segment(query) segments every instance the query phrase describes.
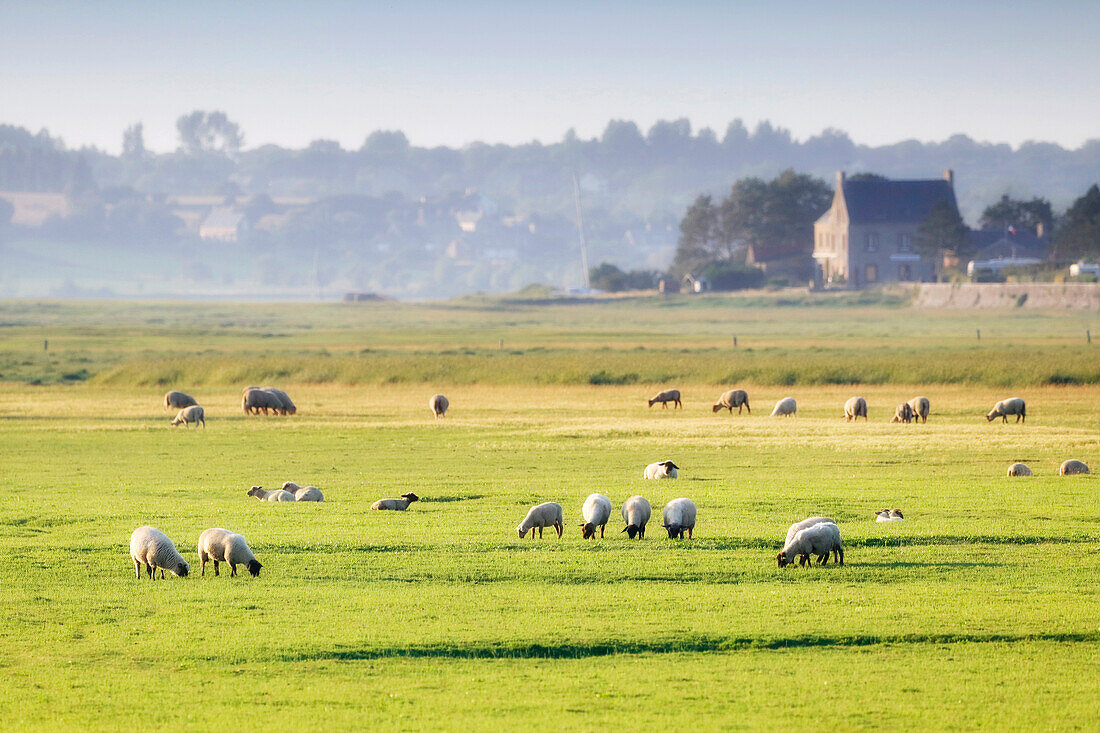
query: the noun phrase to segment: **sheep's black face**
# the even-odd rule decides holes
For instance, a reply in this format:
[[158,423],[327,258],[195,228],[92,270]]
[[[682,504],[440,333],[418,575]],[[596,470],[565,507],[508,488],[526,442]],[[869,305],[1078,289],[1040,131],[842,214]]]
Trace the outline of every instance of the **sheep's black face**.
[[679,467],[671,461],[665,461],[663,465],[664,465],[669,469],[679,469]]
[[634,539],[639,532],[639,528],[635,525],[629,525],[622,531],[627,533],[630,539]]
[[668,533],[669,538],[673,538],[674,539],[679,537],[681,533],[680,527],[677,525],[666,525],[665,527]]
[[777,556],[778,567],[783,568],[791,562],[786,556],[784,552],[780,551]]
[[410,493],[402,494],[402,498],[406,499],[409,503],[414,502],[419,500],[419,497],[414,493]]
[[247,568],[250,574],[254,577],[258,576],[262,567],[261,563],[255,560],[252,560],[248,562]]
[[186,577],[189,572],[189,568],[188,563],[185,562],[178,564],[175,574],[179,577]]
[[587,539],[591,538],[595,536],[596,526],[591,523],[585,523],[581,525],[582,527],[582,538]]

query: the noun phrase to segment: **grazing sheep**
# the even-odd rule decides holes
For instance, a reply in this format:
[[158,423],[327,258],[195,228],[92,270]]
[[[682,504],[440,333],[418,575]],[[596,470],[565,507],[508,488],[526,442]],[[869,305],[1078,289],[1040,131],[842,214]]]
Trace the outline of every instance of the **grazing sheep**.
[[219,575],[219,562],[230,563],[232,577],[237,577],[236,566],[241,563],[246,566],[250,574],[254,577],[258,576],[262,565],[256,559],[243,536],[221,528],[211,528],[202,532],[198,541],[198,550],[201,566],[200,575],[204,576],[207,560],[213,560],[214,576]]
[[919,418],[922,423],[926,423],[930,410],[930,401],[925,397],[918,396],[911,399],[908,403],[912,410],[913,416],[912,418],[914,422]]
[[816,525],[820,523],[828,523],[835,524],[835,521],[830,518],[820,517],[811,517],[791,525],[788,530],[785,540],[785,544],[789,544],[797,533],[802,530]]
[[666,460],[661,462],[650,464],[645,467],[643,474],[643,479],[674,479],[678,477],[678,466],[670,460]]
[[845,417],[846,421],[851,421],[863,417],[866,421],[868,418],[866,400],[860,396],[850,398],[845,402],[844,409]]
[[884,509],[875,513],[876,517],[876,522],[886,522],[903,521],[904,517],[902,511],[899,509]]
[[402,494],[400,499],[381,499],[372,504],[370,510],[390,510],[405,511],[410,503],[418,501],[419,497],[414,493],[410,493]]
[[1003,422],[1007,424],[1007,415],[1016,415],[1016,422],[1026,421],[1026,405],[1024,399],[1016,397],[997,402],[992,409],[986,416],[988,421],[992,421],[997,417],[1001,417]]
[[790,397],[785,397],[776,403],[771,414],[772,417],[779,416],[788,416],[795,415],[797,410],[796,401]]
[[660,392],[652,398],[648,400],[649,407],[658,402],[662,404],[663,409],[667,407],[667,402],[674,402],[674,408],[678,407],[682,409],[681,395],[678,389],[665,390]]
[[449,400],[442,394],[434,394],[429,401],[429,406],[432,411],[435,418],[443,418],[449,406]]
[[296,412],[296,407],[285,391],[272,387],[263,387],[262,391],[266,392],[274,396],[278,403],[277,407],[273,408],[277,414],[286,415],[294,415]]
[[1090,470],[1087,464],[1079,460],[1073,459],[1069,459],[1062,463],[1059,469],[1059,475],[1070,475],[1089,474]]
[[584,539],[594,538],[598,526],[600,533],[600,537],[603,538],[606,525],[610,518],[612,510],[612,501],[606,496],[598,493],[594,493],[588,496],[582,507],[582,516],[585,521],[580,524],[582,528],[582,535]]
[[645,530],[652,513],[650,502],[643,497],[635,495],[629,498],[621,507],[621,515],[627,525],[622,531],[627,533],[629,538],[633,539],[637,535],[640,539],[644,539]]
[[150,526],[143,526],[133,532],[130,543],[130,556],[134,563],[137,578],[141,580],[141,567],[145,564],[149,579],[155,579],[155,570],[160,569],[162,580],[166,570],[179,577],[186,577],[189,572],[189,565],[179,553],[174,544],[164,533]]
[[823,522],[798,531],[777,555],[778,566],[782,568],[794,562],[797,556],[800,567],[812,563],[811,555],[817,555],[819,565],[827,564],[830,552],[833,554],[834,562],[842,566],[844,554],[839,529],[835,523]]
[[693,529],[696,523],[697,510],[695,504],[688,498],[679,498],[671,501],[663,508],[663,525],[667,530],[669,538],[683,538],[685,531],[690,539],[693,535]]
[[172,408],[175,409],[180,409],[198,404],[195,398],[185,393],[177,391],[168,391],[164,397],[164,409]]
[[189,423],[194,423],[197,427],[200,423],[205,429],[204,409],[200,406],[195,405],[181,409],[171,423],[172,427],[180,424],[184,424],[186,428]]
[[263,490],[261,486],[253,486],[247,493],[247,495],[256,497],[259,501],[282,502],[291,502],[295,501],[295,495],[288,491],[279,489],[268,491]]
[[1032,476],[1032,470],[1026,465],[1022,463],[1015,463],[1010,465],[1007,471],[1007,477],[1017,477]]
[[266,416],[269,410],[277,412],[283,409],[283,402],[278,396],[268,391],[256,388],[249,388],[244,392],[242,400],[242,408],[246,414],[258,414],[262,411]]
[[748,399],[747,392],[740,389],[733,389],[722,394],[717,403],[713,405],[713,412],[718,412],[724,408],[728,409],[730,414],[732,414],[732,409],[736,407],[740,416],[743,406],[751,415],[751,410]]
[[531,530],[534,539],[534,528],[538,528],[540,540],[543,537],[543,527],[554,527],[560,540],[563,533],[563,513],[561,505],[555,502],[547,502],[532,507],[523,520],[516,528],[519,537],[524,538],[527,532]]
[[910,423],[914,418],[913,409],[909,403],[902,403],[896,407],[894,415],[891,420],[891,423]]

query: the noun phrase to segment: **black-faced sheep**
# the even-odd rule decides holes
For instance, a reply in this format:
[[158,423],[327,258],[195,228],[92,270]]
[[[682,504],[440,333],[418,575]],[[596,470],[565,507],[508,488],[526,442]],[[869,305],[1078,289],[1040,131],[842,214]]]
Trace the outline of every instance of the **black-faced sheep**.
[[911,423],[914,417],[912,408],[909,403],[902,403],[896,407],[894,415],[891,420],[891,423]]
[[646,526],[650,520],[652,511],[650,502],[642,496],[632,496],[621,506],[621,515],[627,526],[622,531],[627,533],[629,538],[633,539],[637,535],[640,539],[644,539]]
[[866,421],[868,417],[866,400],[860,396],[850,398],[845,402],[844,409],[845,417],[846,421],[851,421],[863,417]]
[[429,406],[435,418],[443,418],[449,406],[449,401],[447,397],[442,394],[434,394],[429,401]]
[[787,397],[778,401],[775,405],[771,414],[772,417],[779,416],[783,416],[788,417],[796,414],[797,410],[797,405],[794,399],[795,398]]
[[193,405],[188,407],[181,409],[171,423],[172,427],[183,423],[186,428],[191,422],[197,425],[201,424],[204,429],[205,427],[204,410],[201,406]]
[[168,391],[164,397],[164,409],[172,408],[175,409],[180,409],[198,404],[194,397],[182,392],[176,391]]
[[612,510],[611,500],[603,494],[593,493],[587,498],[582,507],[582,516],[585,521],[581,523],[583,539],[595,538],[596,530],[599,527],[600,537],[603,538],[606,525],[610,518]]
[[667,408],[667,402],[673,402],[675,407],[682,408],[681,395],[678,389],[665,390],[660,392],[652,398],[648,400],[649,407],[656,403],[661,403],[663,408]]
[[680,498],[670,501],[663,509],[663,525],[668,533],[669,538],[683,538],[685,531],[690,540],[693,536],[693,530],[696,523],[697,511],[696,506],[689,498]]
[[678,477],[678,471],[679,467],[671,460],[663,461],[647,465],[643,472],[643,479],[674,479]]
[[831,552],[836,563],[843,566],[844,555],[839,528],[835,523],[822,522],[798,531],[777,555],[778,566],[782,568],[798,559],[800,566],[812,564],[811,555],[818,556],[818,564],[827,564]]
[[927,423],[927,418],[930,412],[930,400],[925,397],[919,396],[912,399],[908,402],[912,410],[914,423],[918,419],[923,423]]
[[736,407],[740,416],[743,407],[751,414],[747,393],[745,390],[738,389],[734,389],[726,392],[721,395],[717,403],[713,404],[712,411],[716,413],[725,408],[732,416],[732,409]]
[[544,527],[554,527],[560,540],[562,536],[564,527],[563,520],[563,513],[561,505],[555,502],[547,502],[532,507],[516,529],[520,538],[524,538],[527,532],[530,530],[534,539],[534,529],[537,528],[541,540]]
[[213,561],[215,576],[219,575],[219,562],[225,562],[231,565],[231,577],[237,576],[236,565],[241,564],[245,565],[250,574],[254,577],[258,576],[262,565],[256,559],[243,536],[221,528],[212,528],[204,531],[200,536],[198,543],[198,552],[200,557],[201,569],[200,575],[204,576],[207,561]]
[[410,493],[402,494],[400,499],[381,499],[372,504],[370,510],[390,510],[405,511],[410,503],[418,501],[419,497],[414,493]]
[[146,566],[148,577],[154,580],[156,570],[160,570],[163,580],[165,569],[178,577],[186,577],[189,572],[189,565],[179,553],[174,543],[162,532],[150,526],[143,526],[133,532],[130,543],[130,556],[134,563],[137,578],[141,580],[141,566]]
[[1059,475],[1072,475],[1089,474],[1090,470],[1087,464],[1079,460],[1073,459],[1069,459],[1062,463],[1059,469]]
[[1007,471],[1007,477],[1025,477],[1033,475],[1032,470],[1026,465],[1022,463],[1015,463],[1010,465]]
[[253,496],[261,501],[278,502],[292,502],[296,500],[294,494],[288,491],[282,489],[278,489],[269,491],[264,490],[259,486],[253,486],[247,493],[248,496]]
[[1016,422],[1026,421],[1026,405],[1024,399],[1016,397],[997,402],[992,409],[986,416],[988,421],[992,421],[998,417],[1002,417],[1002,422],[1007,423],[1007,416],[1012,415],[1016,415]]

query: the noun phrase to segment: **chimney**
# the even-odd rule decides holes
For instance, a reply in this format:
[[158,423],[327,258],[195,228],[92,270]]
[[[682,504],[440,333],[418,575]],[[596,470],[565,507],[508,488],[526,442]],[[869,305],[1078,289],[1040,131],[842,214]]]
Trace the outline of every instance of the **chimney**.
[[836,173],[836,186],[837,190],[842,190],[846,177],[843,171],[838,170]]
[[954,183],[954,174],[952,169],[949,168],[944,170],[944,178],[949,184],[953,189]]

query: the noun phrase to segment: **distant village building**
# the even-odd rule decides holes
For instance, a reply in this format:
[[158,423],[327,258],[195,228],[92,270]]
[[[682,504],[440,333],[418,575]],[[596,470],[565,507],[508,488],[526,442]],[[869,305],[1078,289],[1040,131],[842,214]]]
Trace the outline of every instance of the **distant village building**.
[[825,283],[846,282],[849,287],[860,288],[885,282],[930,281],[936,276],[933,262],[917,254],[915,245],[919,228],[937,203],[945,201],[957,211],[952,170],[946,170],[943,179],[921,180],[848,180],[843,172],[839,172],[832,207],[815,222],[813,257],[819,269],[819,275]]
[[454,216],[460,228],[463,232],[470,233],[476,232],[478,223],[483,216],[483,212],[479,210],[473,211],[457,211]]
[[704,277],[698,277],[692,274],[685,274],[681,281],[681,290],[691,293],[701,293],[709,290],[709,281]]
[[967,274],[972,275],[979,270],[990,270],[997,272],[1008,267],[1022,267],[1038,264],[1047,259],[1047,242],[1041,224],[1036,232],[1008,228],[992,230],[970,230],[970,237],[973,256],[967,266]]
[[199,229],[199,237],[204,240],[230,242],[236,242],[247,229],[247,221],[244,213],[229,207],[218,207],[213,209],[203,221]]

